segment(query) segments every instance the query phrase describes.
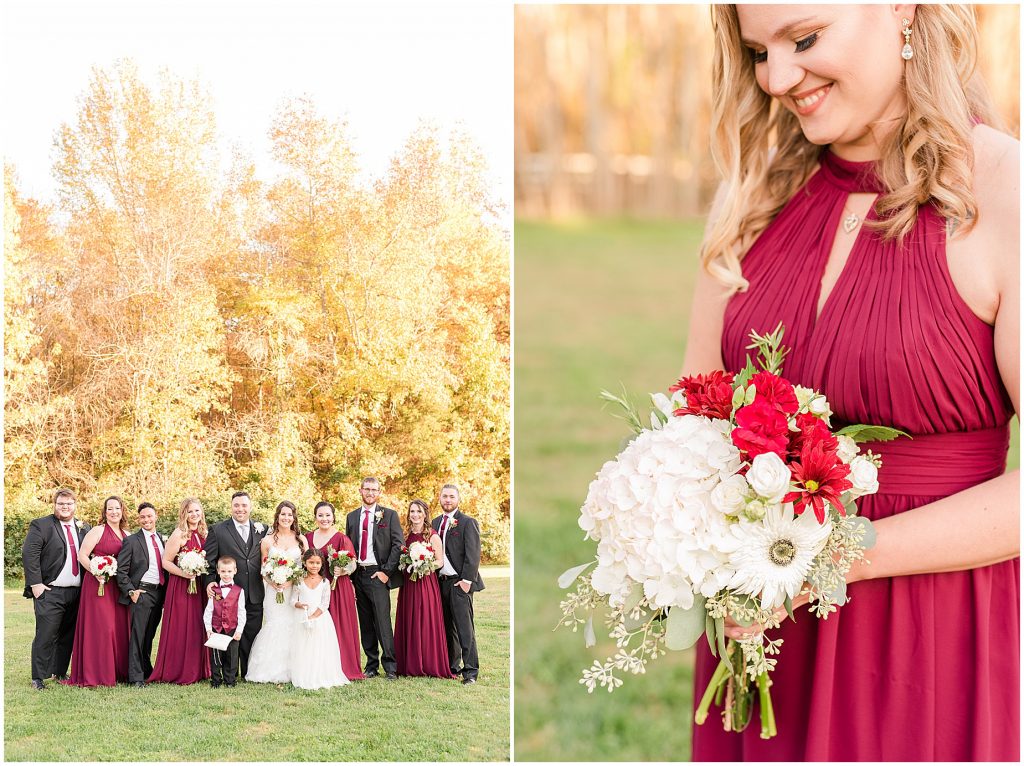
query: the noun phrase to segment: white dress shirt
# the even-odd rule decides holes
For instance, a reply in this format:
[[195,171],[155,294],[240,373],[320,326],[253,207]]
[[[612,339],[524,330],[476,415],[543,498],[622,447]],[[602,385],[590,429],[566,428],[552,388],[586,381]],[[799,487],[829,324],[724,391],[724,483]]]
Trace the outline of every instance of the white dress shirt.
[[[151,532],[143,531],[146,546],[150,564],[146,572],[141,578],[141,582],[159,586],[161,561],[163,553],[163,545],[159,537],[155,531]],[[156,558],[156,554],[153,548],[153,539],[156,540],[157,547],[160,552],[160,558]]]
[[[246,620],[245,595],[244,590],[239,595],[237,606],[237,625],[235,631],[232,635],[239,634],[244,630]],[[203,618],[204,626],[207,631],[212,632],[212,623],[213,607],[215,599],[210,598],[204,610]],[[231,584],[217,583],[216,587],[220,589],[220,594],[222,598],[227,596],[230,591]]]
[[457,574],[454,568],[449,561],[446,553],[445,546],[447,537],[452,527],[454,514],[459,510],[457,508],[450,513],[442,514],[442,523],[444,526],[444,533],[442,541],[443,565],[439,571],[440,575],[453,576]]
[[359,524],[357,530],[357,539],[353,541],[356,546],[357,556],[361,553],[361,545],[363,525],[366,521],[366,514],[369,513],[369,518],[367,530],[367,538],[366,557],[358,560],[360,564],[376,565],[378,563],[375,556],[373,540],[374,534],[376,505],[369,508],[362,508],[359,518]]
[[244,543],[248,543],[248,539],[250,528],[249,522],[243,525],[239,523],[233,519],[233,522],[239,535]]
[[49,585],[59,587],[73,587],[81,585],[82,567],[79,561],[79,575],[72,574],[72,563],[73,557],[71,547],[68,543],[68,529],[74,542],[76,554],[80,548],[80,544],[74,520],[67,522],[60,522],[61,532],[66,549],[65,562],[59,574]]

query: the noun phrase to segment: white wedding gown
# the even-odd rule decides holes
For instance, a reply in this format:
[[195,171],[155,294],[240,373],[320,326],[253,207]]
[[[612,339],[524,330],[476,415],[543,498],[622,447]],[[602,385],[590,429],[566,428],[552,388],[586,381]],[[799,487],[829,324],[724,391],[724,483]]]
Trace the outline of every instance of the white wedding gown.
[[[287,585],[284,591],[284,604],[278,604],[276,600],[277,591],[264,581],[265,591],[263,603],[263,624],[252,646],[245,679],[252,682],[285,683],[291,680],[289,666],[295,626],[304,615],[293,606],[292,585]],[[299,548],[280,549],[272,546],[268,552],[270,557],[285,557],[297,562],[301,554]]]
[[[309,605],[305,612],[292,606],[292,611],[299,615],[299,621],[295,625],[292,642],[290,670],[290,680],[295,687],[307,689],[319,689],[343,685],[350,683],[342,671],[339,646],[334,624],[328,610],[330,598],[330,585],[325,579],[315,589],[309,589],[303,581],[293,588],[292,603],[298,602]],[[318,608],[322,610],[320,615],[310,621],[305,616],[315,612]]]

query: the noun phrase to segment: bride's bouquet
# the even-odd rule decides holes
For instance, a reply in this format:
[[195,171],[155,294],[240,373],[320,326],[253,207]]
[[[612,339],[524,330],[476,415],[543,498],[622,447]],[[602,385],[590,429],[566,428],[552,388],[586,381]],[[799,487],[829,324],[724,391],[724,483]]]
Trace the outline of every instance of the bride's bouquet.
[[106,555],[92,557],[90,561],[89,570],[98,581],[98,596],[103,596],[105,592],[105,585],[107,581],[116,575],[117,567],[117,561],[114,556]]
[[[649,658],[693,646],[703,633],[719,665],[696,710],[696,723],[705,722],[711,702],[724,703],[725,730],[742,730],[749,723],[754,693],[759,695],[762,738],[776,735],[769,686],[783,639],[769,640],[763,630],[777,628],[787,615],[794,619],[792,599],[805,592],[813,615],[823,619],[846,601],[846,573],[875,541],[871,522],[857,515],[856,498],[877,492],[878,456],[859,453],[857,442],[894,439],[902,433],[885,427],[854,425],[832,432],[830,405],[821,393],[792,384],[780,376],[784,354],[781,325],[766,336],[751,334],[759,365],[750,361],[738,375],[719,371],[682,379],[670,389],[672,399],[657,393],[649,429],[625,399],[603,392],[604,399],[621,404],[637,435],[618,457],[606,463],[592,482],[578,522],[588,538],[597,541],[596,560],[567,570],[558,581],[563,589],[578,581],[577,589],[562,604],[562,625],[583,631],[587,646],[595,645],[594,612],[599,607],[611,609],[607,624],[618,648],[615,655],[586,669],[580,682],[592,693],[598,685],[611,691],[623,683],[617,672],[644,673]],[[750,628],[749,638],[725,640],[726,619]]]
[[[350,575],[355,570],[356,564],[355,560],[349,552],[342,550],[335,550],[332,546],[328,546],[327,552],[328,566],[332,571],[337,568],[342,570],[343,575]],[[331,580],[331,591],[335,590],[339,578],[336,577]]]
[[[188,550],[180,553],[177,558],[177,565],[188,575],[192,578],[208,573],[208,563],[205,556],[201,551],[195,550]],[[190,579],[186,594],[197,594],[197,589],[195,579]]]
[[[305,572],[295,559],[271,547],[261,567],[261,575],[276,585],[284,586],[302,577]],[[276,603],[285,604],[285,597],[283,591],[277,591],[276,596]]]
[[433,548],[429,543],[417,541],[402,547],[399,561],[401,570],[408,574],[410,580],[415,581],[440,568],[441,565],[437,562]]

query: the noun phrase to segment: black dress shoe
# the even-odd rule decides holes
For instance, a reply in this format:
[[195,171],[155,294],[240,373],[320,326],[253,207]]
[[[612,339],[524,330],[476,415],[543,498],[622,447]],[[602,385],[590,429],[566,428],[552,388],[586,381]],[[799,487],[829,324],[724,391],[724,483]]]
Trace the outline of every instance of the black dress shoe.
[[141,681],[137,681],[130,684],[135,688],[143,688],[147,685],[143,682]]
[[71,679],[69,674],[63,674],[58,676],[54,676],[54,679],[59,682],[67,681]]
[[465,685],[475,684],[477,680],[475,677],[467,677],[463,679],[462,684]]
[[390,681],[397,680],[397,674],[394,672],[388,672],[385,678]]
[[32,679],[31,685],[34,690],[43,690],[46,688],[43,681],[39,679]]
[[373,678],[377,677],[379,675],[377,670],[373,671],[368,671],[364,672],[364,676],[366,679]]
[[211,687],[215,689],[220,687],[222,683],[218,682],[211,681]]
[[236,683],[234,682],[230,682],[225,684],[225,686],[229,688],[233,688],[236,687]]

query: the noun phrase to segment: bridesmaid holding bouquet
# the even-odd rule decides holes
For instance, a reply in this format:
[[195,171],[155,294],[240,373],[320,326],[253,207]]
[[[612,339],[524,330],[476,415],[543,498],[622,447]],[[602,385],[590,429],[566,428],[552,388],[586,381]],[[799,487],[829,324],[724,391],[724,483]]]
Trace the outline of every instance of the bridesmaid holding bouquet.
[[73,647],[71,676],[64,683],[77,686],[115,686],[118,681],[126,681],[128,677],[129,614],[128,607],[119,603],[119,589],[113,577],[103,583],[103,595],[99,594],[101,581],[92,574],[91,558],[102,556],[116,557],[127,533],[123,500],[113,495],[104,501],[100,523],[88,532],[83,540],[78,556],[84,572]]
[[[361,665],[358,624],[355,606],[355,591],[350,576],[356,558],[354,546],[348,536],[338,531],[335,525],[335,508],[330,502],[322,501],[315,506],[316,529],[305,536],[310,547],[320,551],[324,562],[323,570],[331,588],[329,612],[336,631],[344,676],[350,680],[364,680]],[[331,550],[347,552],[353,561],[353,565],[348,572],[328,565]]]
[[197,581],[197,573],[182,569],[182,556],[188,553],[202,553],[207,533],[207,526],[200,500],[187,497],[180,506],[178,522],[164,549],[163,567],[170,574],[164,606],[162,630],[155,665],[148,682],[190,684],[210,678],[209,653],[204,649],[205,637],[203,614],[207,599],[205,591]]
[[[414,580],[405,572],[405,580],[399,592],[394,634],[398,676],[429,676],[443,678],[455,678],[450,670],[442,605],[436,572],[430,572]],[[406,548],[417,542],[427,543],[432,547],[438,569],[443,563],[442,539],[431,529],[428,504],[418,498],[410,503],[407,518],[408,535],[405,542]]]

